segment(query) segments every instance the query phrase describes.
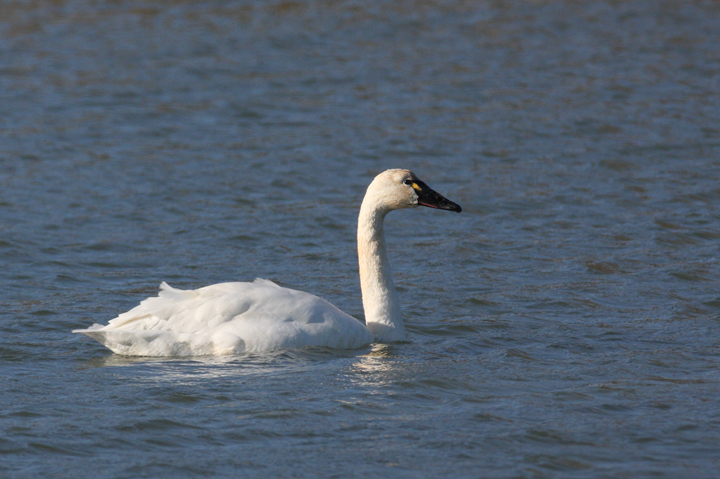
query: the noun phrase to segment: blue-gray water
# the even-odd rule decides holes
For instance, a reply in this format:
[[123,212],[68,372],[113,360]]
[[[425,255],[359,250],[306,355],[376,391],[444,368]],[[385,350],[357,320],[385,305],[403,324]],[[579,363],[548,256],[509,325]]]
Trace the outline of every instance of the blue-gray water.
[[[10,478],[271,477],[712,478],[720,468],[720,5],[713,1],[534,1],[102,2],[57,0],[0,2],[0,474]],[[411,340],[354,351],[303,350],[220,358],[164,359],[120,357],[70,330],[106,321],[156,292],[161,280],[182,288],[261,277],[324,297],[351,314],[362,318],[354,239],[357,213],[365,188],[375,174],[389,167],[405,167],[465,209],[461,215],[424,209],[391,213],[385,231]]]

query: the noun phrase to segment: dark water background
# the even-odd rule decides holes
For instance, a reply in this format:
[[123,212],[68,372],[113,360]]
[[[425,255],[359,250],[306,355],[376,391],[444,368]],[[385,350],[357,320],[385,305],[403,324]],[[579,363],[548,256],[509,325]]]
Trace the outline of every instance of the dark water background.
[[[268,477],[712,478],[720,469],[720,3],[708,1],[377,1],[259,2],[67,1],[0,1],[0,476],[12,478]],[[427,209],[393,213],[386,221],[390,253],[411,341],[350,351],[304,350],[234,357],[180,359],[122,358],[69,331],[110,319],[155,292],[161,280],[182,288],[262,277],[319,295],[362,318],[354,241],[357,210],[371,177],[389,167],[407,167],[465,209],[461,216]]]

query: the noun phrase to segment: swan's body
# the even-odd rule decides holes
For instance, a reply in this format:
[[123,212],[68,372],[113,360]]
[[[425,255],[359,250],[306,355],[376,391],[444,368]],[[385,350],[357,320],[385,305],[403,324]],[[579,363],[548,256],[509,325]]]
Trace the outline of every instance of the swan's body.
[[90,336],[118,354],[140,356],[183,356],[267,351],[314,346],[347,349],[355,349],[374,341],[389,342],[405,339],[405,331],[386,254],[383,227],[384,216],[391,210],[422,205],[460,212],[460,207],[433,191],[407,170],[388,170],[376,177],[369,187],[362,204],[358,224],[358,255],[366,325],[322,299],[307,293],[281,287],[267,280],[257,279],[251,283],[222,283],[194,290],[178,290],[163,283],[158,297],[147,298],[135,308],[110,321],[106,326],[96,324],[87,329],[73,331]]
[[178,290],[163,283],[158,297],[148,298],[135,308],[110,321],[107,326],[96,325],[80,332],[95,339],[118,354],[138,356],[182,356],[266,351],[311,346],[322,346],[345,349],[355,349],[373,341],[373,336],[363,324],[326,301],[310,294],[278,286],[271,281],[256,279],[253,283],[241,282],[216,284],[195,290]]

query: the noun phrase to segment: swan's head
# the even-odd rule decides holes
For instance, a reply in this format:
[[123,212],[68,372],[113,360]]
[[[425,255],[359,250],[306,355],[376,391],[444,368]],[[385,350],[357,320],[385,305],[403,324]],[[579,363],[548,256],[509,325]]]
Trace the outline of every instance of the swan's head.
[[461,207],[433,190],[420,180],[410,170],[400,169],[391,169],[385,171],[377,176],[368,188],[366,199],[371,197],[376,206],[388,211],[398,209],[422,206],[458,212],[462,211]]

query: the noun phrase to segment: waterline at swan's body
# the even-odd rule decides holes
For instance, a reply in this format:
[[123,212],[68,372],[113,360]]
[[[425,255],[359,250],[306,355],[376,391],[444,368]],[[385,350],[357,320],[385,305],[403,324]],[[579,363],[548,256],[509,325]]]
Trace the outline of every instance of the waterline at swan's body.
[[97,324],[87,329],[74,331],[91,337],[118,354],[140,356],[183,356],[267,351],[314,346],[347,349],[355,349],[374,341],[387,342],[405,339],[405,330],[386,254],[383,227],[385,214],[396,209],[426,206],[460,212],[460,207],[432,190],[408,170],[387,170],[376,177],[369,187],[362,204],[358,222],[358,252],[362,293],[366,324],[343,312],[328,302],[310,294],[278,286],[270,281],[258,279],[251,283],[223,283],[188,291],[172,288],[163,282],[159,296],[146,299],[138,306],[112,320],[105,326]]

